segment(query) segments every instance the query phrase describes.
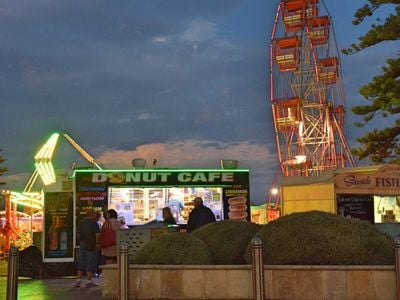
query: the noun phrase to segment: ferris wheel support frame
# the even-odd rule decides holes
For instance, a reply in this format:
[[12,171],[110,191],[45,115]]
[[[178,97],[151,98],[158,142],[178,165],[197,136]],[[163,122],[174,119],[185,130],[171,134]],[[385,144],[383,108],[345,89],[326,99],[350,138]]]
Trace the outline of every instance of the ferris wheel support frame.
[[[330,14],[319,16],[320,1],[312,0],[308,1],[280,0],[275,15],[270,42],[270,64],[269,68],[270,74],[270,99],[272,103],[272,115],[274,122],[274,131],[279,164],[278,168],[284,176],[297,176],[287,171],[288,167],[284,164],[290,163],[287,159],[294,156],[304,156],[303,150],[312,154],[311,169],[312,175],[318,176],[326,169],[332,167],[344,167],[347,161],[350,166],[356,165],[343,130],[344,110],[342,110],[343,118],[339,124],[336,114],[336,109],[341,100],[344,104],[344,95],[340,95],[341,72],[339,56],[321,56],[324,50],[331,55],[332,45],[336,46],[335,50],[338,51]],[[282,82],[287,74],[278,60],[285,58],[278,57],[275,44],[280,21],[282,22],[284,35],[281,39],[300,38],[299,57],[300,61],[294,62],[296,67],[291,69],[287,67],[286,72],[296,75],[297,67],[300,73],[306,71],[309,75],[297,74],[299,82],[287,80],[287,85],[291,87],[287,94],[297,95],[298,88],[292,84],[304,85],[303,89],[309,89],[311,97],[308,101],[307,93],[300,97],[300,118],[308,118],[307,122],[298,120],[298,127],[287,125],[286,134],[282,129],[282,115],[277,115],[280,109],[278,100],[284,100],[276,96],[281,93],[280,89],[275,95],[275,75],[281,77]],[[303,5],[294,12],[301,18],[301,23],[288,23],[297,21],[294,15],[288,17],[292,19],[288,22],[283,18],[288,16],[289,5]],[[320,34],[314,28],[321,29],[323,23],[327,33],[321,43],[321,36],[317,37],[318,44],[311,34]],[[303,63],[304,55],[307,55],[308,62]],[[338,74],[333,76],[328,72],[332,70]],[[311,82],[305,83],[309,78],[314,78]],[[321,65],[327,66],[325,70],[321,69]],[[328,94],[336,92],[336,96]],[[277,185],[275,177],[273,185]],[[302,170],[299,176],[304,176]],[[309,68],[304,70],[308,63]],[[304,175],[308,176],[307,169]]]
[[[273,94],[274,96],[273,79],[273,40],[275,36],[276,31],[282,4],[280,1],[275,16],[273,28],[271,35],[270,41],[270,101],[274,100]],[[284,172],[284,168],[280,161],[282,161],[280,145],[279,140],[279,134],[276,122],[274,122],[274,131],[277,148],[278,157],[279,163],[279,168],[281,169],[282,173]],[[273,118],[275,121],[276,117],[275,111],[273,108],[272,111]],[[274,181],[274,185],[276,184],[276,180],[277,174],[275,174]]]

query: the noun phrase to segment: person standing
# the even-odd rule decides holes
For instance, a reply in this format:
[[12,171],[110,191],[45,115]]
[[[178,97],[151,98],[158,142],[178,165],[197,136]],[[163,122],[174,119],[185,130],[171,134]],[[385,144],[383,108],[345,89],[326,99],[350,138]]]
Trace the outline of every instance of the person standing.
[[176,221],[172,214],[170,207],[164,207],[162,210],[163,219],[163,223],[166,225],[175,225],[176,223]]
[[98,239],[99,227],[97,223],[96,212],[92,209],[87,209],[86,212],[86,216],[81,222],[79,226],[77,234],[78,236],[80,247],[79,252],[79,256],[77,269],[77,278],[75,286],[80,288],[81,284],[81,279],[86,271],[87,282],[86,287],[96,286],[97,284],[93,282],[93,275],[96,271],[98,266]]
[[97,223],[100,229],[101,229],[102,226],[105,221],[105,217],[104,219],[103,214],[102,212],[98,212],[96,213]]
[[[98,264],[97,270],[94,276],[99,277],[101,272],[101,269],[98,267],[103,264],[103,261],[100,247],[99,246],[97,250],[98,258]],[[105,222],[105,218],[103,216],[103,212],[99,212],[99,210],[96,214],[97,223],[99,227],[99,230],[101,230],[101,228],[104,222]]]
[[176,222],[178,222],[182,219],[181,216],[181,212],[184,207],[183,202],[180,198],[174,197],[175,198],[171,198],[168,202],[168,206],[170,209],[173,217],[175,218]]
[[211,210],[211,209],[203,205],[203,201],[201,197],[196,197],[193,201],[194,209],[190,212],[188,222],[188,227],[187,232],[191,232],[200,227],[206,224],[217,221],[214,214]]
[[129,227],[126,223],[125,217],[123,216],[119,216],[118,219],[120,223],[120,229],[129,229]]
[[[105,231],[107,229],[111,229],[115,231],[115,232],[120,229],[120,221],[118,220],[118,216],[116,211],[113,209],[111,209],[107,211],[106,216],[106,220],[103,224],[101,231]],[[118,245],[114,244],[107,247],[101,249],[102,255],[106,264],[113,264],[117,263],[117,246]]]

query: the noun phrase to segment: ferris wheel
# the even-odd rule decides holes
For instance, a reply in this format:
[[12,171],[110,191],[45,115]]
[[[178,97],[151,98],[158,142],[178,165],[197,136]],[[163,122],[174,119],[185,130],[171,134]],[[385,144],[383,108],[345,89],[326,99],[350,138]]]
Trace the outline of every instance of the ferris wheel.
[[337,167],[354,166],[355,163],[345,137],[345,103],[339,54],[336,44],[331,18],[322,0],[281,0],[276,13],[271,37],[270,52],[270,96],[280,170],[284,176],[319,176],[328,168]]

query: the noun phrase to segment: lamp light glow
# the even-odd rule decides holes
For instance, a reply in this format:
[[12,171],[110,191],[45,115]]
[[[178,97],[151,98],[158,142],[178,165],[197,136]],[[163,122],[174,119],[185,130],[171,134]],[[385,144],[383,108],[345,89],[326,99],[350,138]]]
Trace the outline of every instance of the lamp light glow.
[[295,156],[296,162],[297,164],[301,164],[306,162],[307,160],[307,156],[305,155],[297,155]]
[[280,191],[276,188],[271,188],[270,192],[271,192],[272,195],[277,195],[279,192]]

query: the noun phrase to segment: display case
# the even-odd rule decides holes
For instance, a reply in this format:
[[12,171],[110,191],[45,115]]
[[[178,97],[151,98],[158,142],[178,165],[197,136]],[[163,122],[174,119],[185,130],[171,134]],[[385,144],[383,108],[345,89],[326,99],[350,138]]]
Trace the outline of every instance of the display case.
[[124,216],[127,225],[140,225],[156,219],[156,210],[162,208],[165,204],[164,189],[140,188],[112,187],[109,190],[109,209],[116,209],[118,216]]
[[183,196],[183,200],[184,206],[181,212],[181,215],[183,223],[187,223],[189,214],[193,208],[193,201],[195,197],[201,197],[203,200],[203,204],[211,209],[216,217],[217,221],[223,219],[223,212],[222,205],[223,207],[222,198],[222,189],[218,187],[200,187],[196,188],[182,188]]
[[164,206],[169,206],[177,223],[186,224],[190,213],[193,208],[193,201],[195,197],[201,197],[205,206],[209,207],[214,213],[217,220],[223,220],[222,197],[222,189],[217,187],[179,188],[139,188],[111,187],[109,190],[109,207],[117,211],[118,216],[124,216],[127,225],[140,225],[155,220],[162,221],[162,217],[160,216],[160,212]]

